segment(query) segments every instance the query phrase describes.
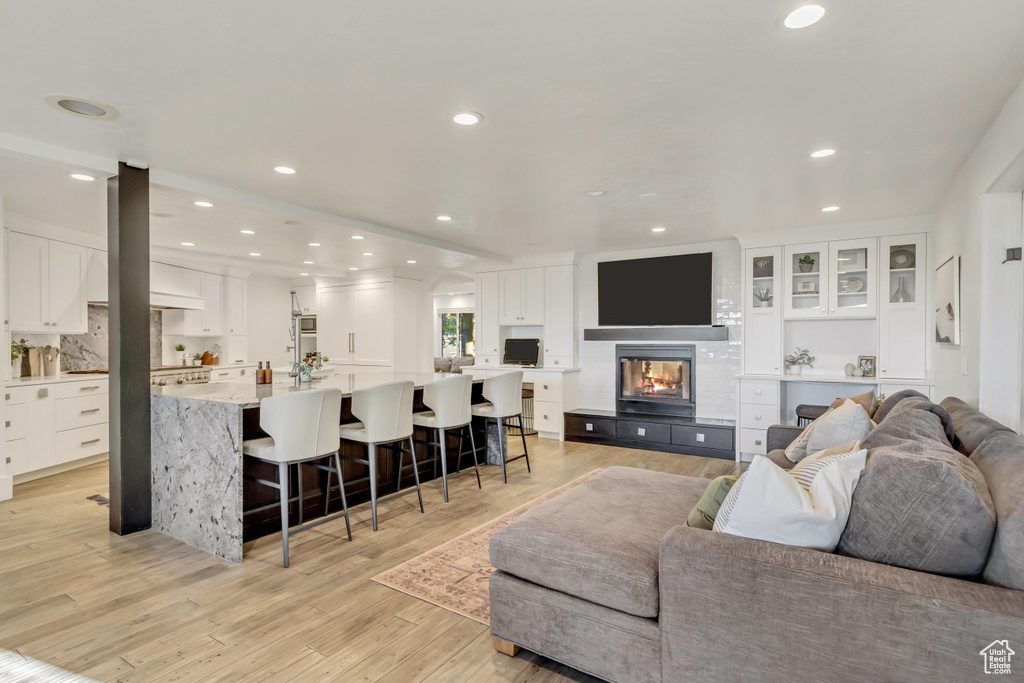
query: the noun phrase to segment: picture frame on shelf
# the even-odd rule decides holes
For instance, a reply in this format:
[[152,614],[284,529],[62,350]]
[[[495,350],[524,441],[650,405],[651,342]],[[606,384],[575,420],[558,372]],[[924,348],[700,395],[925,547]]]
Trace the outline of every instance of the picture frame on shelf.
[[768,278],[773,277],[774,267],[774,261],[772,257],[768,256],[769,257],[758,257],[753,260],[753,278]]
[[816,283],[812,281],[801,281],[797,283],[797,293],[802,294],[813,294],[817,293]]
[[869,378],[874,378],[876,375],[876,356],[858,356],[857,369],[862,370],[862,377]]

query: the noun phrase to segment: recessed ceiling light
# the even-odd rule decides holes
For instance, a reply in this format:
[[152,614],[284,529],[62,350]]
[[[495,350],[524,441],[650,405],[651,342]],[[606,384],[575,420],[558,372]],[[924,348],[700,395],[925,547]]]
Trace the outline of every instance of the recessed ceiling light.
[[261,254],[257,252],[250,252],[249,255],[253,257],[257,257],[261,256]]
[[315,263],[314,262],[309,260],[305,260],[307,261],[302,262],[307,265],[311,265]]
[[477,124],[483,119],[482,115],[475,112],[467,111],[461,112],[454,114],[453,121],[458,124],[468,126]]
[[365,256],[374,256],[374,253],[370,252],[363,252],[362,255]]
[[591,197],[597,197],[601,196],[605,194],[605,190],[591,190],[586,192],[587,195]]
[[407,260],[407,264],[415,264],[418,262],[415,260]]
[[281,174],[290,175],[295,174],[297,171],[293,168],[285,166],[278,166],[273,169],[277,172]]
[[197,206],[205,208],[209,208],[213,206],[213,204],[207,201],[205,201],[199,200],[201,201],[196,201],[193,203]]
[[244,229],[239,231],[242,234],[251,235],[255,234],[255,231],[251,230],[246,230]]
[[451,221],[453,217],[446,215],[438,215],[437,218],[438,221]]
[[300,273],[300,277],[301,276],[305,277],[309,275],[309,273],[308,273],[302,272],[304,273]]
[[307,246],[314,247],[320,247],[322,243],[312,242]]
[[356,267],[349,267],[348,270],[352,271],[356,271],[359,269]]
[[841,208],[838,206],[826,206],[828,207],[824,207],[820,210],[823,212],[834,212],[839,210]]
[[94,181],[95,177],[86,174],[78,173],[73,173],[69,175],[73,179],[81,181]]
[[656,226],[651,229],[652,232],[657,233],[662,233],[666,231],[666,228],[661,226]]
[[181,244],[182,246],[191,247],[195,246],[195,244],[191,242],[181,242]]
[[812,25],[818,22],[825,14],[825,9],[819,5],[803,5],[794,10],[788,15],[784,21],[784,25],[788,28],[793,29],[801,29]]
[[829,157],[835,154],[837,152],[833,149],[829,149],[828,148],[824,149],[818,150],[809,155],[813,158],[822,158]]
[[351,238],[355,240],[360,240],[364,239],[364,236],[360,235],[352,235]]
[[80,117],[98,120],[113,120],[119,118],[119,112],[110,105],[92,99],[65,95],[50,95],[43,100],[48,104],[57,109]]

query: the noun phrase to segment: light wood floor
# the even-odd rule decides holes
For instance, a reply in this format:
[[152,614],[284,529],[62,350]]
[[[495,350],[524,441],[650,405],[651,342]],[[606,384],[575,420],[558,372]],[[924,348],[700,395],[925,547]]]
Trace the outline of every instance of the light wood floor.
[[532,475],[521,460],[510,465],[509,483],[502,486],[499,467],[482,468],[483,491],[470,474],[450,479],[451,503],[444,504],[439,480],[424,485],[425,515],[416,509],[414,493],[380,505],[380,532],[372,533],[367,505],[352,509],[354,542],[345,541],[343,519],[292,537],[291,569],[282,568],[279,534],[248,544],[245,563],[236,566],[151,530],[121,538],[107,531],[107,509],[86,497],[107,492],[107,465],[102,463],[15,487],[15,498],[0,504],[0,647],[99,681],[291,681],[578,681],[595,680],[530,652],[511,658],[495,652],[486,626],[372,582],[371,577],[598,467],[625,465],[710,478],[737,470],[730,461],[543,440],[530,437]]

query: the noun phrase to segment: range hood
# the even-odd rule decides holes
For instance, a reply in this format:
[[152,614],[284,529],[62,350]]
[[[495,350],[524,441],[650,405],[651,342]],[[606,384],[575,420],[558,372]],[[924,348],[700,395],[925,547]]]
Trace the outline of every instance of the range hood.
[[206,309],[204,298],[150,291],[150,307],[154,309],[163,309],[202,310]]
[[[205,298],[197,295],[201,290],[198,278],[199,274],[157,262],[150,262],[150,307],[155,309],[176,310],[206,310]],[[107,281],[108,274],[106,253],[98,250],[90,250],[90,260],[87,272],[87,297],[90,304],[105,305],[109,303]]]

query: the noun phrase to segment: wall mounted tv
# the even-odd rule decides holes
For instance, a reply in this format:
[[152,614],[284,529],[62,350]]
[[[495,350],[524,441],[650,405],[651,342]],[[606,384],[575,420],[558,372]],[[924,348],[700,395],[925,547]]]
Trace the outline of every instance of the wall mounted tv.
[[598,263],[598,301],[600,326],[658,326],[709,325],[713,323],[712,288],[712,253],[696,253],[682,255],[604,262]]

